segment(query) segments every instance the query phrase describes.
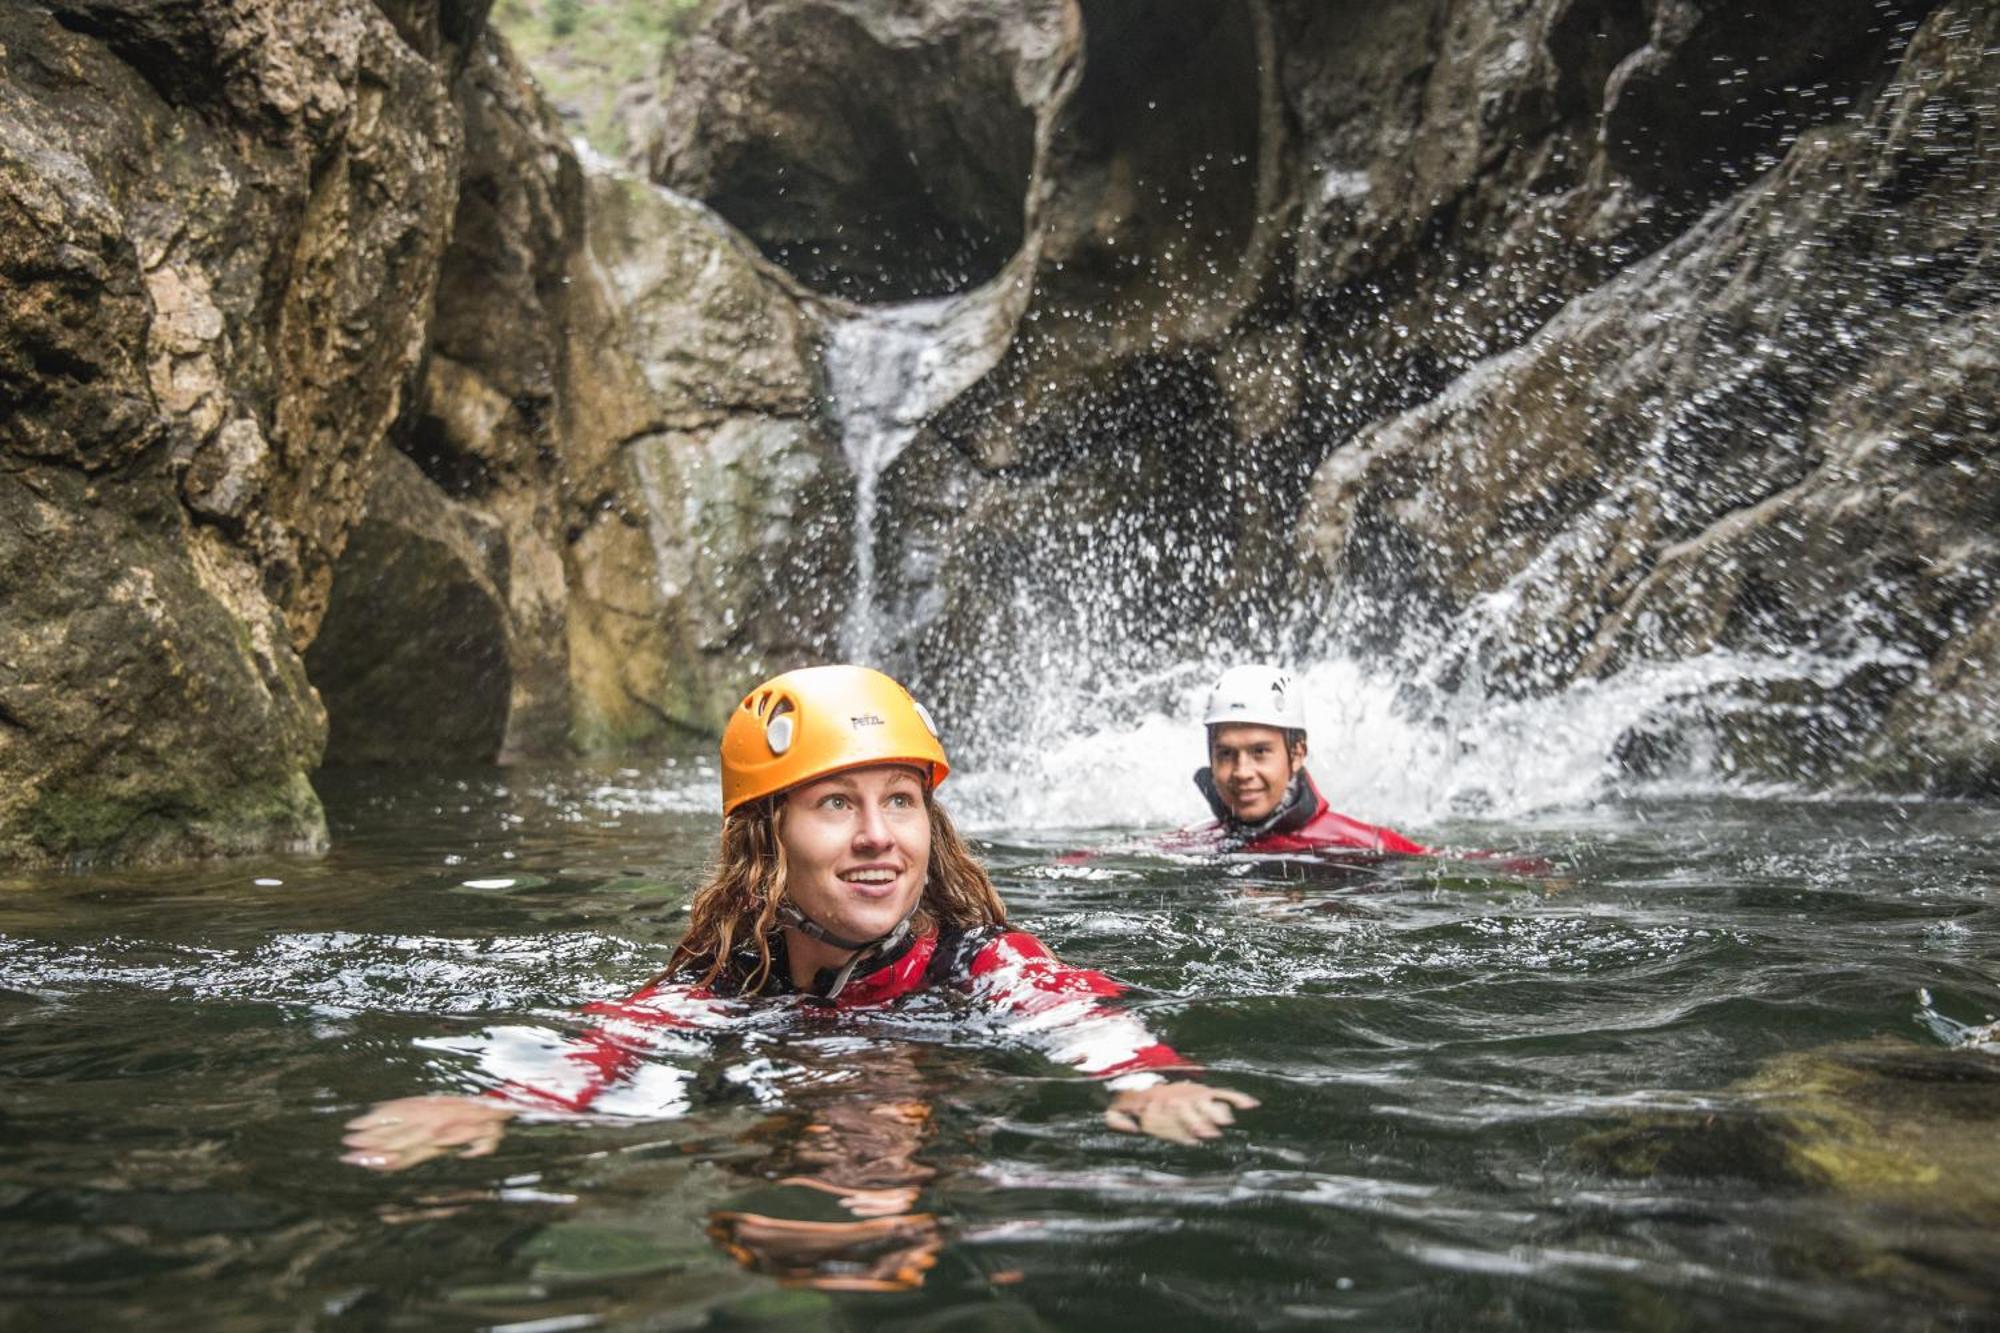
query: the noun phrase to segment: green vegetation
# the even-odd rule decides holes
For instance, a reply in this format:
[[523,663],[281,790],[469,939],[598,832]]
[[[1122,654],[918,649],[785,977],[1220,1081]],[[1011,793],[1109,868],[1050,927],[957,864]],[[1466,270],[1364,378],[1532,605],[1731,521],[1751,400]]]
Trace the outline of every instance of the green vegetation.
[[626,117],[621,114],[621,103],[628,93],[656,91],[662,82],[663,54],[694,29],[706,0],[497,0],[491,20],[527,66],[572,132],[583,136],[599,153],[621,160],[632,147]]

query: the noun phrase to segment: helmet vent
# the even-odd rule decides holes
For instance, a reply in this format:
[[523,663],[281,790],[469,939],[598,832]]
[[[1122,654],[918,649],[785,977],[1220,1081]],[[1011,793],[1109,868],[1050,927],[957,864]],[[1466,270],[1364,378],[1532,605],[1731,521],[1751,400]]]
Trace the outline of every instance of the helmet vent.
[[935,738],[939,736],[939,731],[928,709],[922,703],[912,699],[913,706],[918,716],[931,735]]
[[791,747],[794,739],[795,721],[791,715],[794,710],[790,700],[781,698],[771,711],[765,726],[765,737],[768,746],[774,756],[783,756]]

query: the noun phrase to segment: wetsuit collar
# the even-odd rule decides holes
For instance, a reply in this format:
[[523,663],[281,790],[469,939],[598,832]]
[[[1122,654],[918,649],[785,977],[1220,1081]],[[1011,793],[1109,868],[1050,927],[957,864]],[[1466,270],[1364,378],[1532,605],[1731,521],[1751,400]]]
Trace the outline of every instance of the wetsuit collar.
[[1203,767],[1194,774],[1194,783],[1205,798],[1221,827],[1220,850],[1233,851],[1268,835],[1293,832],[1310,822],[1325,804],[1302,764],[1290,781],[1283,797],[1272,813],[1260,821],[1249,823],[1237,819],[1222,799],[1210,767]]

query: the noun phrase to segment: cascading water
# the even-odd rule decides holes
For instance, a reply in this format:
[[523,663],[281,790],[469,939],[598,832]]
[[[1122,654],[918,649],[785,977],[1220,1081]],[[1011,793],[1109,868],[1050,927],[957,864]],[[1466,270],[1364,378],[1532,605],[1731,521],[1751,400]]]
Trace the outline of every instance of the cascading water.
[[851,661],[877,661],[893,643],[892,627],[884,625],[877,598],[876,548],[881,479],[928,419],[990,371],[1003,350],[1025,293],[1012,267],[990,283],[955,296],[867,309],[834,323],[825,338],[824,362],[831,411],[837,422],[841,449],[854,477],[854,587],[840,637],[842,653]]

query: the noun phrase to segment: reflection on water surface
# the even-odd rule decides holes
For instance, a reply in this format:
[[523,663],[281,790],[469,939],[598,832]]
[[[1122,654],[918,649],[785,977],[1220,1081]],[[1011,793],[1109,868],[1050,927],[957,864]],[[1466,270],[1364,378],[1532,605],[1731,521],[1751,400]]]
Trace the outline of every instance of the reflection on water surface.
[[[662,963],[713,836],[708,774],[529,771],[329,780],[338,847],[327,859],[9,878],[0,893],[0,1325],[9,1328],[1159,1327],[1426,1327],[1951,1326],[2000,1316],[2000,1056],[1973,1043],[2000,1003],[2000,835],[1981,806],[1712,801],[1608,806],[1527,823],[1418,829],[1454,845],[1539,849],[1557,865],[1547,878],[1460,862],[1205,863],[1148,854],[1130,831],[986,831],[985,851],[1018,919],[1069,958],[1130,980],[1161,1035],[1264,1103],[1223,1144],[1188,1149],[1108,1132],[1099,1093],[938,1000],[831,1026],[756,1022],[702,1050],[662,1057],[685,1114],[516,1126],[496,1156],[378,1177],[336,1163],[340,1123],[376,1098],[479,1086],[499,1033],[557,1044],[577,1030],[576,1005],[627,991]],[[1057,859],[1080,845],[1113,849],[1080,865]]]

